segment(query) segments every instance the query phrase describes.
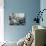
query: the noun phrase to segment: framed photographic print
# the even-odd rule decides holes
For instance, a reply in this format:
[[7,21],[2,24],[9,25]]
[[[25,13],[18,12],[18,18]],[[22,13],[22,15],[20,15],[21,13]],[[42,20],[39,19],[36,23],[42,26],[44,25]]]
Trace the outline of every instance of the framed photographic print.
[[25,25],[25,18],[26,20],[24,13],[11,13],[9,17],[9,24],[12,25]]

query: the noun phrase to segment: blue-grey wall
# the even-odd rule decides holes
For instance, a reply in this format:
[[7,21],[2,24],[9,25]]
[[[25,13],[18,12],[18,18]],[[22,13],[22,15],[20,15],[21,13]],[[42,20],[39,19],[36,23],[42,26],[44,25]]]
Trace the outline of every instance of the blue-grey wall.
[[[43,16],[43,21],[44,22],[40,21],[40,25],[45,26],[46,28],[46,10],[43,12],[42,18]],[[41,0],[40,3],[40,10],[43,11],[41,10],[46,9],[46,4],[46,0]]]
[[[36,12],[38,12],[40,8],[40,0],[4,0],[4,34],[5,38],[4,36],[5,40],[10,41],[17,41],[21,38],[25,36],[29,31],[31,31],[34,17],[38,16],[36,14]],[[25,13],[26,19],[26,25],[22,26],[15,26],[17,25],[11,26],[9,25],[9,21],[8,17],[9,15],[12,11],[15,12],[21,12]]]

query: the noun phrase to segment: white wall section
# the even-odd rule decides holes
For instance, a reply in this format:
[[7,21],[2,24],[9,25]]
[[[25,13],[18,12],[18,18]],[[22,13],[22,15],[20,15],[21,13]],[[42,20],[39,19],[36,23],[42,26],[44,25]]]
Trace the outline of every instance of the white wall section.
[[4,0],[0,0],[0,42],[3,42],[4,40]]

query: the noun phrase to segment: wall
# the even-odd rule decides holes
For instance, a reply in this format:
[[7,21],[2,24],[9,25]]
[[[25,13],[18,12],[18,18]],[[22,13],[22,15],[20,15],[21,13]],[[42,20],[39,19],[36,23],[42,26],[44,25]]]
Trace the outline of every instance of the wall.
[[[40,7],[41,11],[44,9],[46,9],[46,0],[40,0]],[[44,11],[42,16],[43,18],[43,23],[41,20],[40,25],[46,26],[46,19],[45,21],[46,17],[46,11]]]
[[[10,41],[17,41],[21,38],[25,36],[30,30],[31,32],[32,26],[32,25],[34,22],[33,21],[34,17],[38,16],[36,15],[36,11],[37,13],[40,9],[40,0],[4,0],[4,34],[5,40]],[[8,18],[9,14],[13,11],[14,12],[21,12],[25,13],[26,19],[26,25],[22,26],[18,26],[14,25],[15,26],[11,26],[10,27]]]
[[[0,42],[4,41],[4,9],[3,6],[5,5],[3,3],[4,0],[0,0]],[[0,43],[0,44],[2,44]],[[1,46],[1,45],[0,46]]]

